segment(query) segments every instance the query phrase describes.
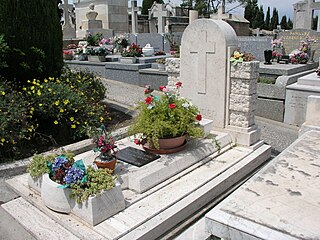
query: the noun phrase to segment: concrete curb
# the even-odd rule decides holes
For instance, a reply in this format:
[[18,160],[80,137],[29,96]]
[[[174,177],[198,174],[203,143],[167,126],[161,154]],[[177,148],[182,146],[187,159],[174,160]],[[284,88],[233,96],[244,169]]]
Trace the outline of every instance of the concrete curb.
[[[29,163],[31,162],[32,158],[33,157],[30,157],[10,163],[6,163],[0,164],[0,178],[6,178],[21,174],[25,172]],[[62,149],[66,150],[71,151],[77,155],[78,154],[91,150],[94,146],[91,139],[87,139],[85,140],[58,148],[58,149]],[[111,133],[114,137],[117,140],[123,138],[127,136],[128,127],[124,127],[114,131]],[[57,149],[49,151],[42,153],[45,154],[50,154],[57,150]]]

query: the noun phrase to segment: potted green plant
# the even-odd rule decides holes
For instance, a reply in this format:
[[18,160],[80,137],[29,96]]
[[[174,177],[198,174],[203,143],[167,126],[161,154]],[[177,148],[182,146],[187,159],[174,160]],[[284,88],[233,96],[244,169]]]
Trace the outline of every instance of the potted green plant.
[[141,144],[147,150],[159,153],[172,153],[183,149],[185,145],[187,137],[203,137],[203,131],[200,127],[199,122],[202,118],[197,107],[191,104],[187,99],[180,97],[181,82],[177,82],[175,88],[160,86],[159,90],[162,92],[162,95],[156,96],[152,94],[153,90],[150,86],[147,86],[145,90],[146,97],[144,101],[139,103],[138,108],[139,112],[133,123],[129,129],[129,133],[135,135],[135,144]]
[[116,165],[117,159],[115,156],[118,150],[116,145],[115,144],[115,140],[111,134],[107,132],[107,131],[104,125],[101,125],[99,129],[94,129],[90,128],[88,133],[91,138],[92,136],[93,141],[96,145],[93,151],[99,154],[94,161],[98,168],[107,168],[111,170],[112,171],[114,170]]
[[[51,172],[50,171],[47,165],[49,161],[49,163],[53,163],[54,159],[59,155],[57,154],[51,154],[47,155],[42,154],[38,155],[34,155],[31,162],[30,163],[27,167],[27,171],[29,174],[28,179],[28,183],[29,187],[39,192],[41,191],[42,179],[44,174],[48,174]],[[72,152],[67,152],[63,151],[62,154],[63,154],[68,157],[68,158],[73,159],[74,155]]]
[[88,48],[87,51],[88,57],[88,61],[93,62],[105,62],[106,60],[105,56],[109,54],[108,50],[106,48],[102,47],[97,47],[95,48]]
[[159,58],[161,59],[157,59],[156,61],[158,64],[158,69],[161,71],[165,71],[165,65],[166,61],[165,58]]
[[141,57],[142,55],[142,50],[139,45],[133,43],[128,47],[121,53],[120,62],[123,63],[127,64],[131,64],[136,62],[136,57]]

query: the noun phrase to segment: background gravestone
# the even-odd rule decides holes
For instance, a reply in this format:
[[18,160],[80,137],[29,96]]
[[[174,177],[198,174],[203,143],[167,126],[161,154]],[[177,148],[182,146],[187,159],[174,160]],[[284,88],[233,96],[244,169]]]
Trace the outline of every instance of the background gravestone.
[[313,39],[314,39],[318,42],[314,43],[311,43],[311,50],[316,50],[314,56],[314,61],[318,62],[319,61],[320,53],[319,49],[320,47],[320,33],[313,30],[301,29],[294,29],[296,30],[292,30],[279,33],[278,40],[280,37],[283,41],[284,48],[287,55],[291,53],[293,50],[298,49],[300,45],[300,41],[305,40],[306,36],[308,35]]
[[255,58],[255,60],[264,62],[265,61],[264,54],[264,50],[272,50],[272,44],[271,42],[273,38],[271,37],[260,37],[244,36],[240,36],[238,37],[239,43],[239,47],[242,52],[252,53]]
[[227,71],[229,62],[230,52],[237,48],[238,43],[236,34],[230,25],[221,20],[204,19],[200,19],[193,22],[185,29],[181,42],[181,71],[180,75],[183,86],[181,94],[192,101],[192,103],[199,107],[202,114],[207,118],[213,120],[213,126],[219,128],[224,128],[226,124],[227,94],[227,85],[230,84],[230,76],[227,75]]

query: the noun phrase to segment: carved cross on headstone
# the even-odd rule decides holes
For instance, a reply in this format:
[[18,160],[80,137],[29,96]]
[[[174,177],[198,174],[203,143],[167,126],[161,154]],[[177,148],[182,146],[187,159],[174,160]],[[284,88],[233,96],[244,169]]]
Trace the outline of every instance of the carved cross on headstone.
[[158,22],[158,33],[164,33],[165,20],[164,17],[168,17],[168,11],[163,8],[163,4],[156,4],[157,9],[153,12],[153,16],[157,18]]
[[191,45],[195,46],[193,47],[195,48],[190,51],[191,56],[196,55],[197,60],[197,64],[195,73],[197,76],[198,81],[196,84],[196,86],[198,93],[202,94],[206,94],[206,83],[208,76],[208,67],[210,67],[206,64],[208,63],[207,59],[210,54],[215,54],[216,49],[216,43],[210,40],[207,31],[202,31],[201,30],[198,36],[199,42],[204,42],[204,44],[195,43]]

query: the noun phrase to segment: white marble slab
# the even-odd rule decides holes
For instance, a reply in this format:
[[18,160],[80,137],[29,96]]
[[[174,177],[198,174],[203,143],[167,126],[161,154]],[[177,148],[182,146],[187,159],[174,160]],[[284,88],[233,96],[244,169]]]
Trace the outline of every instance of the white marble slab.
[[212,234],[222,238],[233,239],[319,239],[320,235],[320,183],[319,179],[320,175],[320,131],[310,131],[305,134],[295,142],[288,148],[239,189],[217,206],[214,210],[207,214],[207,228]]

